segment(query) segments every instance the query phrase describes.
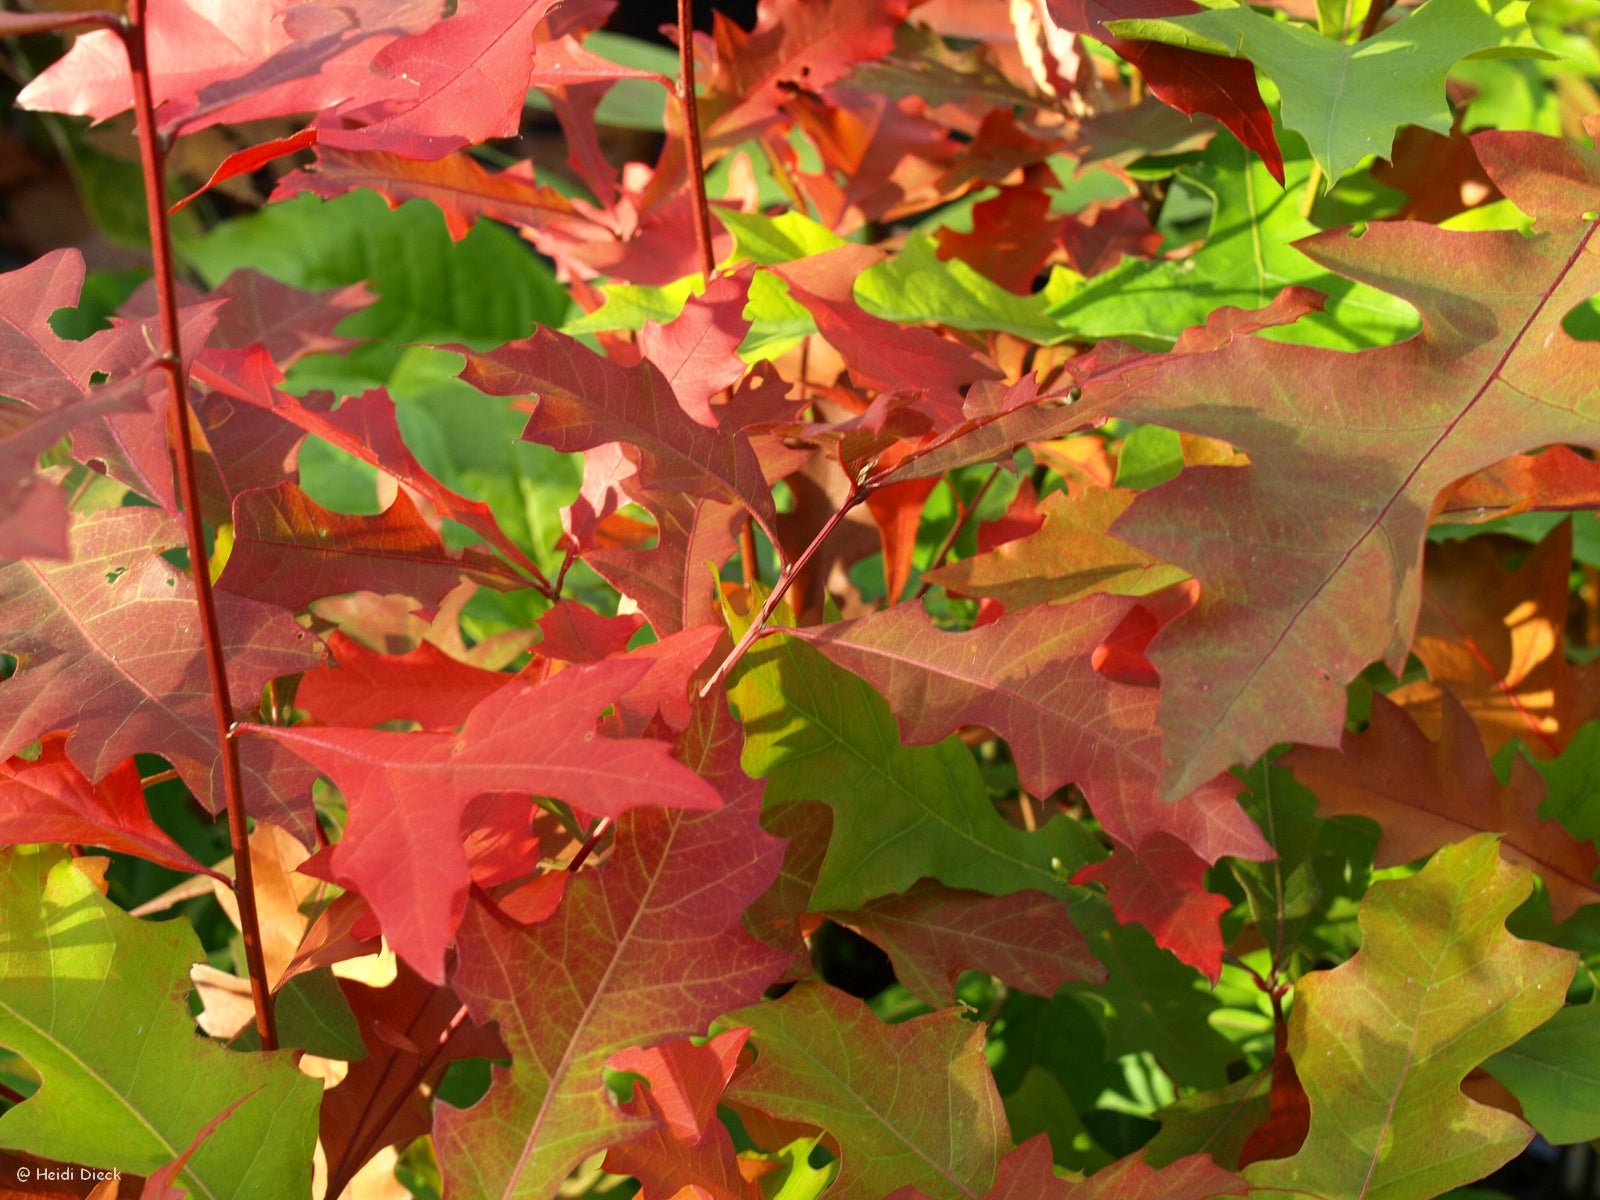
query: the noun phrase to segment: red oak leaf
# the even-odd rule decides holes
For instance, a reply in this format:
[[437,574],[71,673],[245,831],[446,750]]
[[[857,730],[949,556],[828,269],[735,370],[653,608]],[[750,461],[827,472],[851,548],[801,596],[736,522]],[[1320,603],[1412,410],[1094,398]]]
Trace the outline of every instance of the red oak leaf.
[[[67,554],[67,514],[64,494],[35,472],[40,455],[70,433],[90,453],[105,441],[108,420],[115,420],[119,428],[162,427],[149,397],[152,381],[145,370],[153,356],[139,326],[101,331],[82,341],[65,341],[54,332],[48,321],[56,310],[77,306],[85,275],[84,260],[75,249],[50,253],[23,268],[0,275],[0,396],[20,403],[0,405],[0,557],[64,558]],[[147,486],[148,494],[170,499],[170,468],[159,491]],[[185,332],[203,339],[205,327],[191,323]],[[108,386],[90,387],[96,374],[113,379]]]
[[1051,198],[1048,192],[1029,184],[1001,189],[998,194],[973,206],[972,213],[973,228],[970,234],[943,227],[936,232],[939,259],[958,258],[1007,289],[1021,295],[1030,295],[1036,278],[1055,249],[1068,218],[1050,213]]
[[293,483],[283,482],[272,488],[241,493],[234,502],[234,543],[217,588],[296,611],[323,597],[363,590],[410,595],[429,606],[436,604],[465,578],[504,589],[524,586],[525,581],[492,557],[470,551],[452,555],[406,494],[400,491],[386,511],[374,516],[352,516],[321,507]]
[[[348,101],[367,102],[394,89],[396,82],[369,70],[374,54],[401,34],[425,29],[440,18],[439,6],[424,0],[275,0],[241,7],[226,0],[153,0],[146,9],[151,73],[160,129],[169,133],[181,126],[192,131],[225,121],[235,123],[331,108]],[[114,31],[97,30],[79,37],[68,54],[32,81],[18,100],[22,107],[90,116],[102,121],[132,106],[132,92],[126,56]]]
[[[622,727],[627,733],[640,734],[659,719],[671,731],[682,731],[690,727],[692,716],[690,680],[706,662],[714,647],[726,638],[725,625],[699,625],[673,633],[652,644],[641,646],[630,652],[629,657],[652,664],[643,678],[618,699],[617,712]],[[719,790],[728,795],[726,789],[719,784]]]
[[606,617],[572,600],[558,600],[537,623],[542,636],[538,648],[543,656],[571,663],[598,662],[614,654],[626,652],[629,641],[646,622],[637,614]]
[[270,736],[328,775],[342,790],[350,811],[345,837],[332,851],[328,869],[335,881],[359,891],[373,907],[393,948],[427,979],[443,982],[445,951],[459,921],[470,877],[461,839],[462,814],[473,798],[490,792],[515,791],[565,800],[592,815],[614,817],[639,804],[708,809],[722,803],[714,789],[670,757],[670,747],[661,741],[605,737],[596,729],[598,715],[649,672],[648,659],[618,658],[590,666],[571,668],[544,682],[514,680],[473,707],[459,733],[407,733],[346,729],[248,727],[252,733]]
[[854,282],[861,272],[886,257],[882,251],[866,246],[849,244],[772,269],[788,284],[791,297],[813,314],[820,334],[842,355],[858,385],[886,392],[904,391],[909,387],[925,390],[922,409],[940,425],[961,420],[964,389],[976,381],[1000,379],[999,369],[975,353],[928,330],[902,325],[867,313],[858,306],[853,296]]
[[[553,918],[523,930],[474,897],[462,924],[453,985],[478,1020],[498,1022],[513,1058],[510,1068],[496,1068],[489,1094],[471,1110],[439,1109],[434,1130],[447,1187],[460,1196],[549,1196],[582,1157],[647,1131],[650,1120],[620,1112],[608,1097],[601,1073],[606,1060],[631,1045],[689,1036],[732,1007],[754,1001],[780,973],[786,956],[759,943],[741,928],[742,910],[774,880],[782,855],[781,843],[760,830],[757,804],[748,799],[702,815],[648,808],[620,820],[614,854],[597,870],[578,873]],[[689,760],[736,772],[740,737],[722,698],[703,707],[681,753]]]
[[0,763],[0,844],[9,845],[55,842],[90,845],[133,855],[187,874],[216,874],[189,857],[150,817],[137,770],[131,759],[120,764],[94,784],[65,755],[63,735],[45,736],[36,759],[16,757]]
[[749,330],[750,321],[744,316],[752,267],[746,267],[733,274],[716,276],[703,293],[689,298],[678,317],[664,325],[649,320],[638,333],[639,354],[664,374],[681,407],[698,423],[714,428],[720,423],[711,399],[738,381],[748,368],[736,351]]
[[[386,151],[417,159],[436,159],[486,139],[517,135],[533,66],[535,34],[556,0],[477,0],[459,5],[452,16],[412,35],[388,43],[370,60],[373,74],[402,84],[360,108],[348,101],[333,117],[325,114],[316,122],[321,144],[348,150]],[[361,121],[354,129],[344,122]]]
[[1561,327],[1568,310],[1600,289],[1600,260],[1590,250],[1600,189],[1600,153],[1528,134],[1490,133],[1474,139],[1485,168],[1511,201],[1535,218],[1534,232],[1458,233],[1412,222],[1375,223],[1358,239],[1334,230],[1297,243],[1316,262],[1399,295],[1421,312],[1422,332],[1398,344],[1348,354],[1235,336],[1206,352],[1130,357],[1089,369],[1085,397],[1126,417],[1230,442],[1250,457],[1246,467],[1195,467],[1140,497],[1112,533],[1193,573],[1203,585],[1198,607],[1157,638],[1151,655],[1162,677],[1168,766],[1162,790],[1174,796],[1283,740],[1331,746],[1343,731],[1347,683],[1377,657],[1398,674],[1408,655],[1421,597],[1423,536],[1439,495],[1457,481],[1521,451],[1553,444],[1600,445],[1600,406],[1590,382],[1600,371],[1600,345],[1575,339]]
[[[202,361],[230,364],[235,358],[229,353],[260,345],[279,368],[285,369],[309,354],[341,352],[357,344],[357,340],[336,334],[337,325],[375,300],[374,295],[362,283],[325,291],[302,290],[248,268],[232,271],[222,283],[206,293],[180,286],[179,303],[191,306],[210,300],[227,300],[216,316],[216,324],[199,355]],[[154,285],[148,282],[135,291],[116,313],[121,320],[143,320],[155,317],[158,311]]]
[[[160,510],[145,508],[110,509],[77,519],[70,533],[72,560],[64,565],[25,560],[0,566],[0,647],[19,659],[16,673],[0,685],[0,754],[9,757],[38,736],[65,731],[67,755],[93,783],[101,781],[136,751],[163,755],[211,812],[221,810],[223,799],[208,680],[201,649],[199,618],[190,579],[160,556],[184,540],[175,522]],[[273,676],[305,670],[316,662],[321,645],[284,610],[240,597],[218,594],[217,605],[234,709],[242,715],[256,710],[264,683]],[[303,770],[288,771],[274,788],[272,776],[283,768],[283,756],[263,746],[245,757],[248,796],[255,816],[308,835],[309,777]]]
[[1173,804],[1156,799],[1161,737],[1154,720],[1158,691],[1109,681],[1095,670],[1094,651],[1138,602],[1124,597],[1095,596],[1069,605],[1031,607],[979,629],[953,634],[936,628],[919,604],[905,604],[865,618],[787,632],[806,640],[842,666],[868,680],[889,699],[907,742],[931,744],[966,725],[983,725],[1008,740],[1025,790],[1047,797],[1069,781],[1078,785],[1106,830],[1133,847],[1163,829],[1177,837],[1210,863],[1225,854],[1252,859],[1269,859],[1272,852],[1234,798],[1231,779],[1220,779]]
[[1115,916],[1124,923],[1139,923],[1151,931],[1158,944],[1172,951],[1180,960],[1199,969],[1214,985],[1219,979],[1224,946],[1219,926],[1220,917],[1232,907],[1230,899],[1204,890],[1207,863],[1174,835],[1160,830],[1143,839],[1136,854],[1115,840],[1111,858],[1082,868],[1073,876],[1073,883],[1099,882],[1105,886]]
[[[983,1200],[1210,1200],[1247,1194],[1250,1189],[1244,1178],[1223,1169],[1203,1154],[1190,1155],[1159,1168],[1148,1167],[1141,1151],[1109,1165],[1088,1178],[1075,1181],[1054,1174],[1051,1149],[1047,1136],[1039,1133],[1002,1158],[994,1186],[984,1194]],[[923,1194],[909,1187],[892,1193],[888,1200],[928,1200]]]
[[711,565],[726,562],[736,545],[735,527],[742,511],[738,506],[712,501],[699,502],[683,494],[655,493],[649,497],[659,532],[658,546],[647,550],[602,549],[585,552],[583,560],[624,595],[635,602],[654,628],[662,632],[690,629],[718,620]]
[[1456,520],[1476,523],[1528,511],[1588,509],[1600,508],[1600,461],[1558,445],[1536,454],[1513,456],[1456,484],[1439,500],[1439,515]]
[[680,407],[667,377],[649,361],[628,369],[598,356],[573,339],[543,327],[532,337],[485,353],[461,350],[467,361],[461,378],[490,395],[528,397],[536,400],[523,438],[571,453],[619,442],[629,448],[638,472],[632,487],[649,508],[653,492],[682,492],[701,498],[742,504],[770,531],[776,518],[764,476],[749,442],[695,423]]
[[242,176],[252,175],[276,159],[317,144],[317,130],[309,127],[286,137],[273,139],[227,155],[201,186],[171,205],[167,215],[174,215],[223,182]]
[[630,1049],[614,1055],[607,1066],[643,1076],[649,1086],[637,1086],[633,1099],[625,1108],[631,1115],[655,1118],[656,1129],[609,1149],[604,1164],[606,1171],[639,1179],[643,1200],[669,1200],[684,1188],[699,1187],[714,1200],[759,1200],[762,1190],[743,1174],[727,1128],[717,1118],[716,1107],[736,1068],[749,1031],[732,1028],[699,1047],[684,1039],[644,1050]]
[[714,32],[716,57],[700,112],[711,144],[731,146],[746,140],[774,121],[791,93],[798,89],[817,92],[844,78],[857,63],[879,59],[891,49],[895,30],[910,9],[907,0],[769,0],[760,7],[756,28],[747,32],[718,12]]
[[319,724],[365,728],[393,720],[412,720],[429,729],[453,729],[460,725],[477,704],[512,681],[512,676],[463,663],[426,640],[406,654],[380,654],[336,630],[326,638],[333,663],[305,673],[295,692],[295,706],[306,710]]
[[[840,1171],[830,1190],[841,1200],[870,1200],[911,1184],[942,1198],[978,1196],[991,1185],[1008,1136],[1005,1114],[984,1057],[982,1028],[950,1008],[892,1025],[881,1022],[866,1004],[820,982],[802,982],[782,998],[729,1013],[729,1021],[748,1026],[759,1057],[735,1079],[727,1095],[741,1113],[752,1109],[787,1125],[821,1127],[839,1149]],[[926,1081],[937,1076],[941,1085],[928,1088]]]
[[904,591],[912,569],[917,535],[925,502],[940,481],[933,479],[917,479],[876,489],[867,498],[866,505],[878,528],[883,547],[886,596],[892,603]]
[[[1427,669],[1429,678],[1404,685],[1389,694],[1431,739],[1441,736],[1447,692],[1472,716],[1491,758],[1514,739],[1542,758],[1556,756],[1600,706],[1600,671],[1593,665],[1575,666],[1567,661],[1565,642],[1572,563],[1572,525],[1567,520],[1530,552],[1523,542],[1484,537],[1430,546],[1425,556],[1422,604],[1413,651]],[[1514,570],[1504,564],[1526,554]]]
[[750,1031],[730,1028],[701,1046],[685,1040],[669,1042],[646,1049],[632,1048],[619,1052],[608,1061],[609,1068],[644,1076],[668,1131],[679,1140],[693,1141],[703,1137],[718,1122],[716,1107],[722,1093],[732,1078]]
[[278,390],[283,376],[264,350],[249,350],[227,376],[202,365],[198,373],[204,383],[221,394],[255,406],[294,427],[317,436],[394,477],[434,507],[440,516],[460,522],[475,532],[510,561],[532,574],[535,568],[528,557],[500,527],[488,504],[465,497],[444,486],[421,465],[402,439],[392,400],[380,389],[345,399],[335,411],[329,411],[327,396],[303,399]]

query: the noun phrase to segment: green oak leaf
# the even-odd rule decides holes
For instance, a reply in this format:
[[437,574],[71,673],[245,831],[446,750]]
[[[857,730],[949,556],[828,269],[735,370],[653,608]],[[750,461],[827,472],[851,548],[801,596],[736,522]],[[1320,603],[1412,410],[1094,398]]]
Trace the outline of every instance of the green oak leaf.
[[720,207],[711,210],[734,237],[733,261],[752,261],[761,265],[774,265],[812,256],[845,244],[845,240],[827,227],[799,212],[789,211],[772,216],[735,211]]
[[1591,1003],[1565,1008],[1509,1048],[1488,1059],[1484,1068],[1515,1095],[1527,1120],[1550,1143],[1567,1144],[1590,1141],[1600,1136],[1600,1005]]
[[376,193],[359,189],[327,202],[305,194],[227,223],[181,247],[189,263],[212,285],[237,268],[250,267],[295,286],[316,289],[365,281],[380,299],[340,324],[341,335],[375,340],[345,355],[315,355],[296,367],[292,377],[301,386],[356,392],[387,381],[407,342],[460,343],[483,349],[525,336],[537,324],[559,324],[571,304],[549,268],[509,230],[491,221],[479,221],[459,243],[451,240],[437,205],[414,200],[393,211]]
[[921,878],[934,877],[949,886],[998,895],[1034,888],[1066,899],[1075,893],[1066,882],[1076,869],[1104,855],[1081,824],[1059,816],[1032,834],[1009,824],[994,810],[971,752],[955,735],[931,746],[902,746],[889,704],[870,685],[791,636],[776,633],[759,640],[742,661],[729,694],[743,721],[746,738],[742,764],[747,775],[767,779],[766,811],[797,801],[820,800],[834,810],[833,832],[811,902],[814,911],[856,909],[876,897],[901,893]]
[[939,260],[933,238],[922,233],[909,236],[900,252],[863,272],[855,283],[855,298],[863,309],[876,316],[906,324],[931,323],[964,330],[1009,332],[1043,345],[1055,344],[1073,335],[1074,331],[1052,318],[1048,309],[1070,295],[1081,277],[1063,268],[1055,268],[1042,291],[1022,297],[998,285],[959,259]]
[[1311,286],[1329,297],[1325,310],[1265,335],[1275,339],[1347,349],[1390,343],[1418,329],[1417,313],[1400,299],[1322,268],[1294,247],[1295,240],[1316,233],[1319,228],[1300,214],[1301,195],[1311,164],[1293,138],[1285,138],[1286,191],[1234,138],[1217,138],[1200,161],[1177,172],[1180,180],[1212,198],[1214,209],[1205,243],[1194,253],[1181,259],[1125,259],[1052,304],[1048,315],[1084,341],[1116,337],[1153,349],[1169,349],[1184,329],[1202,323],[1220,305],[1254,310],[1268,304],[1287,285]]
[[1288,1048],[1310,1103],[1307,1140],[1292,1157],[1256,1163],[1245,1172],[1255,1188],[1313,1191],[1332,1200],[1357,1196],[1371,1200],[1420,1200],[1481,1179],[1519,1153],[1534,1133],[1522,1120],[1464,1097],[1459,1086],[1469,1071],[1538,1027],[1561,1007],[1577,956],[1569,952],[1512,937],[1505,920],[1532,892],[1532,874],[1500,859],[1498,838],[1482,835],[1440,850],[1416,876],[1374,884],[1361,904],[1362,949],[1332,971],[1314,972],[1300,979],[1289,1023]]
[[65,1162],[146,1175],[176,1160],[217,1116],[235,1105],[190,1157],[179,1178],[197,1200],[261,1197],[265,1200],[309,1196],[321,1084],[296,1070],[288,1052],[263,1055],[232,1052],[197,1035],[186,1005],[191,964],[204,960],[204,950],[187,922],[141,922],[107,901],[62,850],[23,849],[0,852],[0,1045],[22,1055],[37,1072],[42,1084],[30,1098],[0,1115],[0,1147]]
[[1103,896],[1082,897],[1072,905],[1072,918],[1107,971],[1106,983],[1093,985],[1069,984],[1061,994],[1077,999],[1098,1018],[1104,1032],[1108,1060],[1148,1053],[1177,1086],[1207,1088],[1220,1086],[1226,1081],[1228,1064],[1240,1056],[1231,1043],[1213,1026],[1212,1018],[1220,1004],[1200,973],[1157,945],[1150,932],[1141,926],[1118,924]]
[[1107,26],[1119,37],[1160,42],[1213,54],[1248,59],[1275,84],[1282,98],[1281,125],[1305,137],[1328,182],[1335,181],[1369,155],[1388,156],[1399,128],[1414,124],[1442,134],[1451,128],[1452,116],[1445,89],[1447,73],[1456,62],[1467,57],[1554,57],[1534,40],[1526,22],[1527,0],[1429,0],[1409,16],[1371,38],[1349,45],[1241,4],[1229,4],[1181,17],[1111,21]]

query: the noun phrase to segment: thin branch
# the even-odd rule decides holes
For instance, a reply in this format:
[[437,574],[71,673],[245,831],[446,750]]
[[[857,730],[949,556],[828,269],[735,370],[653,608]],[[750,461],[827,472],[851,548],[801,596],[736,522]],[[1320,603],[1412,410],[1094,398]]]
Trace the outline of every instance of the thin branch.
[[127,22],[118,28],[129,59],[162,339],[161,365],[169,380],[169,439],[184,517],[190,569],[198,606],[235,868],[235,890],[260,1042],[265,1051],[277,1048],[277,1033],[261,940],[248,841],[248,829],[238,748],[231,734],[235,720],[228,684],[222,641],[210,577],[187,398],[170,231],[166,222],[164,151],[156,129],[145,32],[146,0],[129,0]]
[[677,0],[680,69],[678,89],[685,129],[685,148],[697,241],[705,282],[709,285],[715,267],[697,106],[693,38],[693,0]]
[[[708,287],[715,270],[715,256],[712,241],[696,92],[693,35],[693,0],[678,0],[677,15],[680,66],[678,92],[684,125],[685,152],[697,245],[703,277]],[[741,524],[739,542],[742,580],[747,590],[751,589],[760,576],[752,521],[747,515]]]
[[610,817],[605,817],[598,820],[584,843],[563,870],[575,873],[591,855],[601,840],[610,829],[613,823]]
[[1377,32],[1382,19],[1391,6],[1393,0],[1372,0],[1367,14],[1360,31],[1358,40],[1366,40]]
[[930,589],[931,583],[925,578],[928,574],[942,566],[963,531],[1002,470],[1001,464],[996,464],[981,485],[970,504],[963,506],[952,528],[937,550],[924,574],[924,578],[915,597],[920,599]]
[[702,698],[706,698],[734,667],[764,630],[766,623],[791,586],[798,573],[803,570],[822,544],[853,508],[865,500],[869,489],[858,485],[842,505],[827,521],[796,561],[783,569],[773,590],[739,642],[712,674],[697,694]]
[[0,36],[17,37],[35,34],[61,33],[80,28],[103,28],[120,31],[123,19],[116,13],[96,10],[61,14],[20,14],[0,13]]
[[741,524],[738,543],[741,564],[742,582],[746,590],[750,591],[759,580],[759,560],[756,544],[752,519],[746,515]]

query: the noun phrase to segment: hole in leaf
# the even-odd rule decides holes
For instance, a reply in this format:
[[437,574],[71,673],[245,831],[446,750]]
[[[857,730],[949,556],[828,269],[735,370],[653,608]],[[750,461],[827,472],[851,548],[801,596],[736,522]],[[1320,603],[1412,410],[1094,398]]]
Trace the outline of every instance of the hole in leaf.
[[1593,296],[1573,307],[1563,318],[1562,328],[1572,339],[1588,342],[1600,342],[1600,296]]

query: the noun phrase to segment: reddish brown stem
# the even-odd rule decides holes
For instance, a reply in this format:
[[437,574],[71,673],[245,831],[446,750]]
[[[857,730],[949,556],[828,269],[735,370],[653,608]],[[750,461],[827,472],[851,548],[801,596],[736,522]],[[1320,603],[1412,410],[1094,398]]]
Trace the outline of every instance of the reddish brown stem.
[[222,640],[210,578],[187,399],[170,232],[166,222],[164,151],[157,132],[145,37],[145,0],[129,0],[127,21],[118,28],[129,59],[162,340],[160,365],[169,378],[169,439],[184,519],[189,561],[199,611],[204,655],[211,689],[214,724],[220,754],[230,837],[235,866],[234,884],[259,1037],[264,1051],[277,1048],[277,1034],[260,933],[248,840],[248,830],[238,749],[231,734],[235,721],[228,685]]
[[105,11],[86,11],[64,14],[20,14],[0,13],[0,36],[24,36],[33,34],[60,33],[83,27],[98,27],[116,30],[121,28],[122,18],[117,14]]
[[23,1103],[27,1098],[15,1090],[3,1084],[0,1084],[0,1100],[14,1105]]
[[759,562],[752,520],[747,516],[742,523],[739,536],[739,548],[743,585],[747,591],[751,590],[759,579]]
[[715,267],[697,106],[693,38],[693,0],[677,0],[680,75],[678,87],[685,129],[685,145],[692,205],[702,270],[708,285]]
[[[697,244],[703,275],[708,286],[715,268],[697,103],[693,40],[693,0],[678,0],[677,13],[680,67],[678,90],[684,124],[685,150]],[[759,576],[752,521],[746,516],[741,526],[739,537],[742,579],[747,590],[753,586]]]
[[599,820],[594,827],[585,842],[564,869],[569,872],[576,872],[592,854],[599,843],[612,826],[612,818],[606,817]]
[[851,510],[865,500],[869,489],[857,486],[838,510],[834,512],[796,561],[783,569],[774,588],[741,639],[708,679],[698,693],[701,698],[707,697],[735,666],[763,631],[766,623],[791,586],[794,580],[837,526],[842,522]]
[[1392,0],[1373,0],[1362,26],[1358,40],[1365,40],[1376,33],[1383,17],[1391,6]]

